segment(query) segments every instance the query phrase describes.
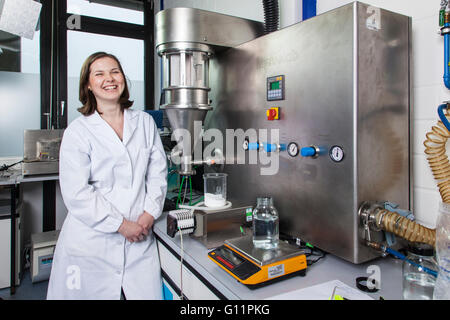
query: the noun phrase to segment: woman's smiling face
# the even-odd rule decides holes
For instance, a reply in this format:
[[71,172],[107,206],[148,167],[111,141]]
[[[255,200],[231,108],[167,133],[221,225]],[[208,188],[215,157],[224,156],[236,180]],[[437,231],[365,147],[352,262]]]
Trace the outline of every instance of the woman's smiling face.
[[88,87],[92,92],[97,100],[97,104],[116,102],[117,103],[124,90],[125,85],[124,84],[125,80],[123,74],[120,69],[119,65],[115,59],[108,57],[104,57],[98,59],[91,64]]

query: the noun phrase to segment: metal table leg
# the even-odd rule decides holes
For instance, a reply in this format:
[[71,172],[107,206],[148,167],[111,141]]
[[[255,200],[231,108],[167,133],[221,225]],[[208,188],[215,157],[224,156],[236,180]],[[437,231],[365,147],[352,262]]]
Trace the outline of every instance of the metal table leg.
[[16,231],[16,201],[18,185],[11,185],[11,280],[10,293],[11,295],[15,294],[16,288]]

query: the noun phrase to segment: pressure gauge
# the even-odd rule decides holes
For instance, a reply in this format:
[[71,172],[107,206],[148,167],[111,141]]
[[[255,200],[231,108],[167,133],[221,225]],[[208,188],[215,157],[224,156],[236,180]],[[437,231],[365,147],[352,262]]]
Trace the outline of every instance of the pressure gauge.
[[243,146],[243,149],[247,151],[249,147],[249,140],[246,138],[243,143],[242,148]]
[[297,156],[299,153],[299,148],[297,144],[298,143],[292,142],[288,144],[287,151],[290,156],[293,157]]
[[344,156],[344,152],[342,147],[338,146],[332,146],[330,150],[330,157],[333,161],[337,162],[341,162],[343,160]]

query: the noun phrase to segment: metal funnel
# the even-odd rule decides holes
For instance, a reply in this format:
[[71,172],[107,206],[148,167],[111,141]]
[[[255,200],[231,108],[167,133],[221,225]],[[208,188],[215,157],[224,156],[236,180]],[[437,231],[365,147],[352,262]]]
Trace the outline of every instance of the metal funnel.
[[171,107],[166,107],[165,112],[172,128],[175,141],[182,146],[183,155],[186,156],[192,155],[194,149],[199,140],[200,136],[201,130],[196,130],[200,132],[195,132],[195,122],[198,121],[202,124],[205,118],[207,113],[211,108],[193,108]]

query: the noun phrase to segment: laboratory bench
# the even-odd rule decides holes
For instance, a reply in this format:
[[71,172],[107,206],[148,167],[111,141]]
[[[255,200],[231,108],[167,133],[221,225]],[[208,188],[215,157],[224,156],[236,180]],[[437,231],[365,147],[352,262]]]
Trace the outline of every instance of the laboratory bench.
[[[402,261],[391,257],[379,258],[362,264],[356,265],[329,254],[307,268],[305,276],[296,276],[279,281],[257,289],[251,289],[239,282],[213,262],[207,255],[209,251],[202,243],[186,234],[182,236],[182,245],[179,232],[172,239],[167,233],[167,212],[163,212],[162,216],[156,221],[153,230],[157,241],[160,257],[163,282],[173,295],[179,297],[182,286],[184,298],[192,300],[210,300],[217,299],[240,300],[251,300],[278,299],[281,294],[283,299],[296,299],[298,290],[308,288],[331,281],[337,280],[375,300],[382,298],[388,300],[397,300],[402,299]],[[380,290],[374,293],[362,292],[356,288],[356,277],[368,277],[378,269],[380,277]],[[307,299],[315,300],[314,290],[311,290],[311,295]],[[181,256],[183,261],[183,275],[181,279]],[[330,297],[333,291],[329,290]]]
[[[18,202],[20,190],[20,186],[22,183],[33,182],[51,182],[59,180],[59,174],[40,175],[32,176],[24,176],[21,170],[8,170],[6,174],[0,175],[0,188],[9,189],[10,193],[9,200],[10,214],[2,217],[3,219],[7,218],[11,221],[10,226],[10,255],[9,259],[10,263],[10,290],[11,294],[15,294],[16,285],[18,285],[18,277],[17,273],[20,256],[17,250],[18,234],[17,236],[18,230],[17,221],[20,217],[18,208],[22,205]],[[44,209],[44,214],[43,221],[48,220],[47,215],[49,215]],[[51,221],[55,218],[50,217]],[[17,219],[13,219],[14,216]]]

